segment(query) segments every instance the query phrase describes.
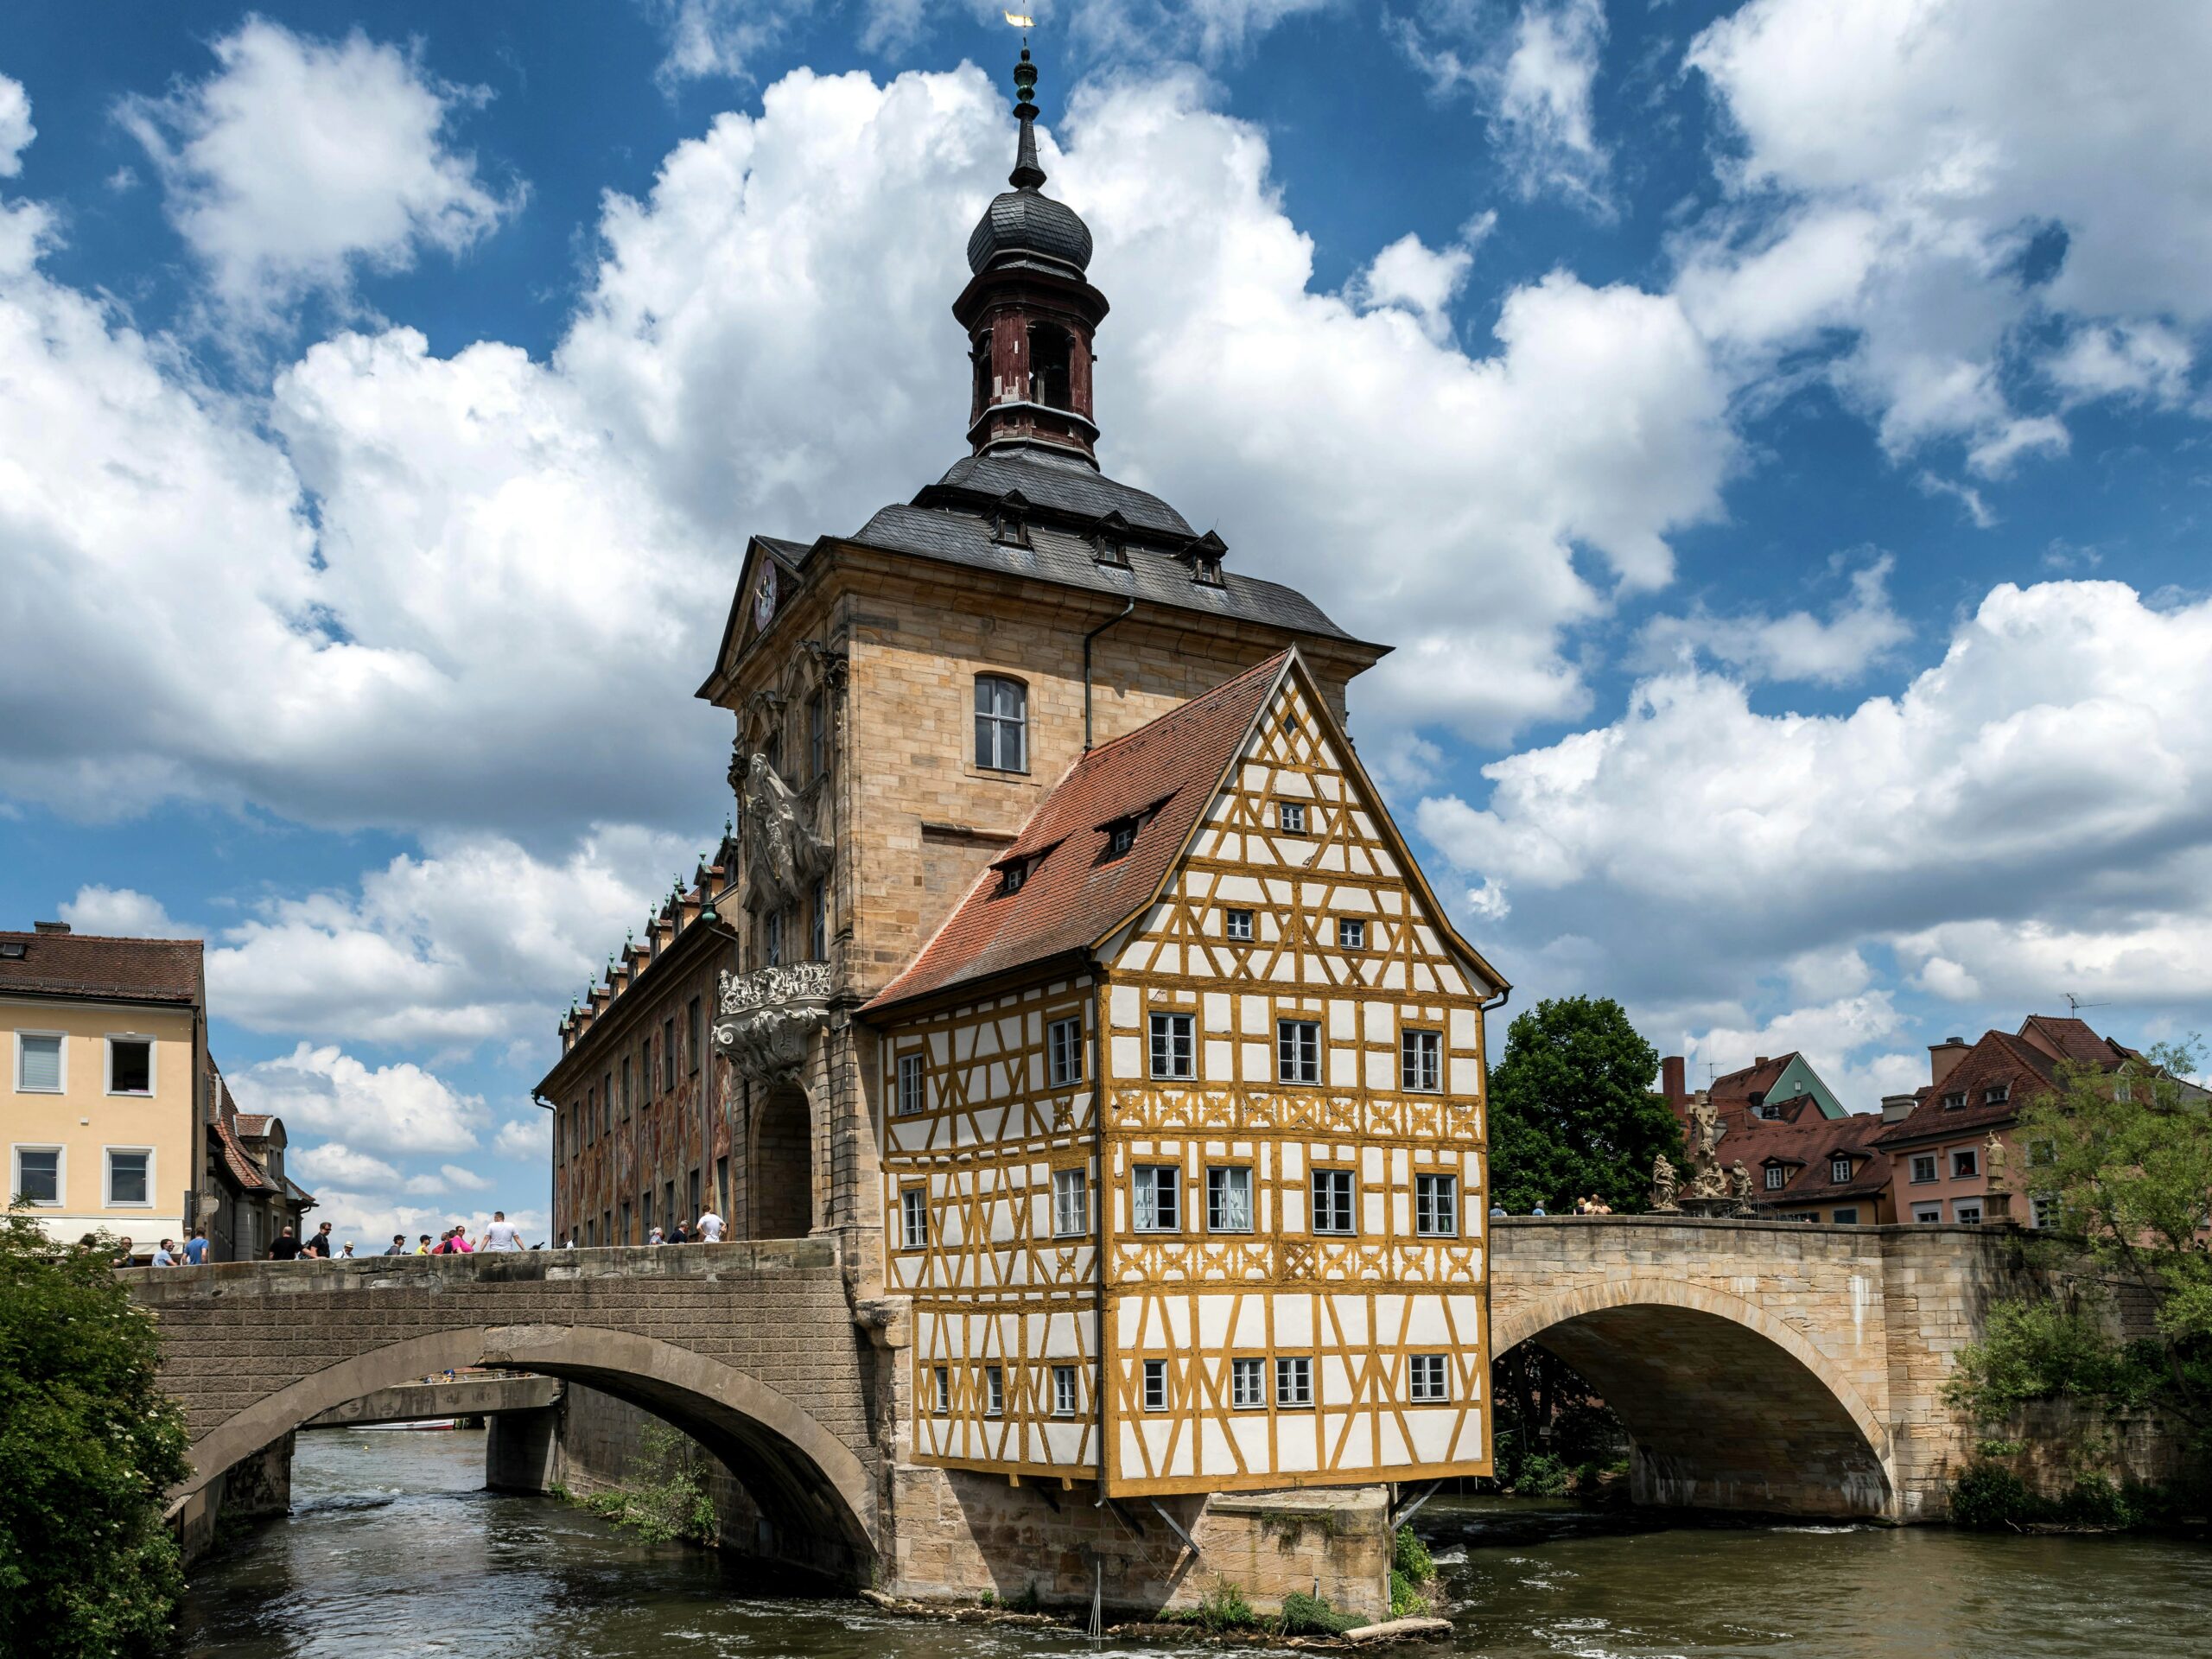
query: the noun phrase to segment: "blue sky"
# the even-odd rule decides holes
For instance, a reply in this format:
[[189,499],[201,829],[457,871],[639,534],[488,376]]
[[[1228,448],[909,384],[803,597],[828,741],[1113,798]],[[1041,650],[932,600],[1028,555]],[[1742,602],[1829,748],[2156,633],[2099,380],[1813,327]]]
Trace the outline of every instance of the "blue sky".
[[[1924,1043],[2083,1001],[2124,1040],[2202,1028],[2212,980],[2212,602],[2206,598],[2204,334],[2212,309],[2212,14],[2176,3],[2082,21],[2057,0],[1426,0],[1388,8],[1292,0],[1109,1],[1038,11],[1047,168],[1097,234],[1105,463],[1220,530],[1240,568],[1300,585],[1350,629],[1400,648],[1354,690],[1354,729],[1467,932],[1534,999],[1580,990],[1619,995],[1661,1049],[1722,1068],[1802,1046],[1854,1106],[1925,1078]],[[962,447],[963,343],[949,315],[967,228],[1010,162],[1009,32],[993,6],[665,0],[628,6],[380,7],[350,26],[327,8],[118,5],[97,35],[53,7],[0,20],[0,917],[207,936],[218,1052],[242,1097],[286,1116],[302,1175],[361,1236],[545,1202],[542,1122],[527,1101],[563,1008],[721,823],[726,724],[695,702],[747,534],[843,532],[938,474]]]

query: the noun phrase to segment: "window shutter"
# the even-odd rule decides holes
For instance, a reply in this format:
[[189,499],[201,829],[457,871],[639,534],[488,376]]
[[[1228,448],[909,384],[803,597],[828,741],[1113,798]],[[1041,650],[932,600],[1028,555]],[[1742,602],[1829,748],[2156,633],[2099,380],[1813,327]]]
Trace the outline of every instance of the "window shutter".
[[22,1089],[57,1093],[61,1088],[61,1038],[48,1036],[24,1036],[20,1039],[22,1046]]

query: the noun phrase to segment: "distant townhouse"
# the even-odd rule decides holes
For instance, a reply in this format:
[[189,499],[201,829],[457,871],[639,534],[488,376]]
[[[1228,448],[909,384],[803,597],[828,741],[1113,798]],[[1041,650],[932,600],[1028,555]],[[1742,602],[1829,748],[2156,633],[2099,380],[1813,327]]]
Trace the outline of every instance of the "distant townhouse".
[[1930,1046],[1930,1084],[1913,1093],[1885,1098],[1879,1147],[1891,1160],[1891,1205],[1897,1219],[1924,1223],[1980,1223],[1988,1218],[1986,1143],[1993,1134],[2007,1149],[2008,1186],[2021,1197],[2012,1205],[2011,1220],[2033,1228],[2054,1220],[2055,1199],[2030,1190],[2028,1161],[2015,1142],[2019,1114],[2030,1102],[2060,1088],[2059,1068],[2066,1063],[2113,1075],[2126,1087],[2123,1072],[2149,1065],[2140,1053],[2100,1034],[2075,1016],[2031,1015],[2016,1033],[1989,1030],[1972,1046],[1955,1035]]
[[1722,1164],[1744,1163],[1752,1177],[1755,1205],[1760,1214],[1783,1219],[1847,1224],[1876,1224],[1893,1220],[1888,1156],[1872,1143],[1885,1126],[1875,1113],[1851,1114],[1802,1052],[1793,1051],[1780,1056],[1756,1058],[1751,1065],[1715,1077],[1706,1091],[1688,1089],[1684,1058],[1669,1055],[1662,1062],[1661,1094],[1688,1129],[1690,1112],[1700,1092],[1709,1098],[1722,1126]]
[[142,1258],[164,1236],[181,1242],[195,1224],[207,1226],[216,1257],[257,1253],[229,1243],[237,1192],[264,1217],[282,1213],[296,1220],[313,1198],[265,1171],[265,1147],[282,1145],[282,1124],[262,1118],[243,1137],[208,1049],[202,941],[82,936],[61,922],[38,922],[31,932],[0,932],[0,1037],[10,1063],[5,1129],[9,1197],[22,1200],[56,1240],[72,1240],[99,1229],[125,1237]]
[[[1808,1112],[1819,1119],[1839,1120],[1848,1115],[1843,1104],[1802,1052],[1794,1051],[1777,1057],[1758,1057],[1751,1065],[1713,1077],[1703,1092],[1710,1098],[1726,1131],[1738,1131],[1753,1123],[1797,1122]],[[1671,1055],[1662,1061],[1662,1093],[1687,1128],[1690,1107],[1696,1096],[1687,1085],[1684,1058]]]

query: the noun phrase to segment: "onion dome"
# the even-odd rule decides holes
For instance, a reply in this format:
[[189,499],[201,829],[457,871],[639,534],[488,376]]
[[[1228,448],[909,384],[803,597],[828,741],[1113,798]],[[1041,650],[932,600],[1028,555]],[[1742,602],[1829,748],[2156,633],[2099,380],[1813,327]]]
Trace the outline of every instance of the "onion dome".
[[1040,194],[1046,176],[1038,161],[1033,127],[1039,111],[1033,97],[1038,72],[1025,46],[1014,73],[1018,101],[1014,112],[1020,125],[1017,161],[1007,181],[1015,188],[995,197],[973,230],[966,251],[971,271],[978,275],[992,265],[1014,262],[1041,262],[1067,269],[1081,278],[1094,250],[1091,234],[1081,218],[1066,204]]

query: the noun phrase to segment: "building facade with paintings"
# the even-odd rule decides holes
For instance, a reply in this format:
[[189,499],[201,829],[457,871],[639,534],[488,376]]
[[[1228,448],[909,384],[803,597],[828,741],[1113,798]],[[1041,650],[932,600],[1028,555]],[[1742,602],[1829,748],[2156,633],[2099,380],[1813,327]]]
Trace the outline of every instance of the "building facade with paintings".
[[[1395,1484],[1488,1471],[1484,1019],[1507,986],[1446,921],[1345,734],[1346,684],[1387,649],[1349,636],[1300,593],[1242,570],[1222,538],[1100,468],[1092,346],[1109,302],[1089,281],[1090,230],[1043,188],[1025,52],[1015,168],[968,239],[970,280],[952,307],[970,347],[965,454],[939,479],[846,535],[750,540],[721,645],[699,693],[733,717],[733,828],[562,1027],[563,1058],[540,1090],[556,1110],[556,1231],[581,1243],[635,1242],[699,1180],[739,1237],[834,1237],[863,1340],[877,1349],[893,1550],[882,1581],[915,1592],[1089,1594],[1114,1557],[1118,1600],[1156,1605],[1207,1588],[1185,1547],[1229,1564],[1263,1601],[1322,1579],[1365,1612],[1387,1605],[1389,1496]],[[1259,1541],[1298,1505],[1337,1510],[1298,1548]],[[649,1102],[621,1085],[624,1058],[674,1085]]]

